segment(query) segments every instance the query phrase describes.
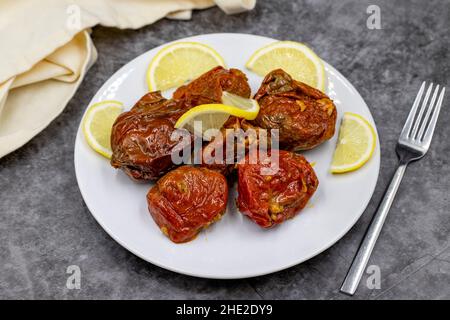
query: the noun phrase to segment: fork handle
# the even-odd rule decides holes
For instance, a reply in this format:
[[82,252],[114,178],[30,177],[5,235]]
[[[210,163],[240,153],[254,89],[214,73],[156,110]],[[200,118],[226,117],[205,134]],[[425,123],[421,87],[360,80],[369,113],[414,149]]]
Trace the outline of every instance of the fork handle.
[[408,163],[400,162],[382,200],[373,218],[355,257],[342,285],[340,291],[347,294],[352,295],[354,294],[357,288],[366,267],[371,254],[377,240],[394,199],[404,174]]

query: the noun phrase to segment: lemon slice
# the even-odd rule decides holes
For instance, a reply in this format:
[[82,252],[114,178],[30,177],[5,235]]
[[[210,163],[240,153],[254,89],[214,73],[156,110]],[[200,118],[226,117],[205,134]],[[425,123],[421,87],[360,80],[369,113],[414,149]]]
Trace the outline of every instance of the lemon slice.
[[106,158],[111,158],[112,153],[110,143],[111,130],[115,120],[123,112],[123,104],[118,101],[109,100],[107,101],[103,101],[90,106],[85,115],[82,126],[85,137],[90,147]]
[[[211,129],[220,129],[231,115],[249,120],[255,119],[259,111],[259,105],[255,99],[247,99],[227,92],[223,92],[222,99],[223,104],[207,104],[194,107],[182,115],[175,124],[175,128],[184,128],[198,135],[203,135],[204,140],[210,140],[211,136],[205,133],[206,130]],[[201,128],[197,128],[194,124],[194,120],[201,122]]]
[[187,82],[196,78],[207,71],[216,66],[225,66],[223,58],[212,48],[203,44],[195,42],[177,42],[161,49],[151,61],[147,71],[147,83],[150,91],[165,90],[183,85]]
[[[226,91],[222,91],[222,104],[236,107],[243,110],[244,111],[252,110],[256,110],[256,108],[259,113],[259,105],[257,101],[253,99],[246,98],[230,93]],[[248,119],[248,120],[252,120],[257,117],[257,113],[252,119]],[[252,115],[250,116],[253,116],[253,112]]]
[[374,130],[370,123],[360,115],[348,112],[346,112],[343,117],[340,128],[337,145],[334,154],[330,171],[333,173],[342,173],[356,170],[365,164],[371,157],[374,151],[376,143],[376,135]]
[[324,65],[321,59],[308,47],[302,43],[291,41],[278,41],[270,44],[257,50],[250,58],[246,64],[247,69],[251,70],[261,76],[264,76],[274,69],[280,68],[290,74],[294,79],[305,83],[322,91],[326,91],[326,75]]

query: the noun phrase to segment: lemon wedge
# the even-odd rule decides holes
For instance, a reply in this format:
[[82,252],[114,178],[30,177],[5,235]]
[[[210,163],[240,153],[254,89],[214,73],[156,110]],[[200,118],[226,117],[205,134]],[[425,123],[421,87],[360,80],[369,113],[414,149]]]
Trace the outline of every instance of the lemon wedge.
[[123,105],[120,101],[109,100],[107,101],[103,101],[92,105],[87,111],[84,117],[82,127],[86,140],[90,146],[90,147],[103,156],[110,159],[112,154],[110,143],[110,139],[112,126],[117,118],[123,111]]
[[161,49],[151,61],[147,71],[147,83],[150,91],[165,90],[183,85],[187,82],[196,78],[202,74],[216,66],[225,66],[223,58],[212,48],[204,44],[195,42],[176,42]]
[[280,68],[287,72],[296,80],[303,82],[324,92],[326,89],[326,75],[324,65],[321,59],[308,47],[302,43],[291,41],[279,41],[270,44],[257,50],[246,63],[246,68],[261,76],[264,76],[274,69]]
[[370,123],[360,115],[348,112],[346,112],[343,117],[340,128],[337,145],[334,154],[330,170],[333,173],[343,173],[356,170],[363,166],[371,157],[374,151],[376,143],[376,135],[374,130]]
[[[205,140],[210,140],[211,136],[204,134],[207,129],[220,129],[231,115],[249,120],[255,119],[259,111],[259,105],[256,100],[244,98],[227,92],[223,92],[222,97],[222,104],[206,104],[197,106],[191,109],[182,115],[175,124],[175,128],[183,128],[198,135],[202,135]],[[201,132],[194,124],[195,120],[201,122]]]

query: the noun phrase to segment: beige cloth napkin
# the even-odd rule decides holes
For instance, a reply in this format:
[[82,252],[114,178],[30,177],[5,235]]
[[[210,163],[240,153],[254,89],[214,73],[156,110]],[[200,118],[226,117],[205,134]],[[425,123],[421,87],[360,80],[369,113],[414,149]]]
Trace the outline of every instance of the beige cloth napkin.
[[172,19],[190,19],[192,9],[204,9],[216,4],[228,14],[251,10],[257,0],[89,0],[1,0],[0,8],[0,158],[20,147],[41,131],[56,117],[60,114],[80,84],[89,68],[96,60],[97,54],[89,34],[90,28],[98,24],[121,28],[139,28],[167,16]]

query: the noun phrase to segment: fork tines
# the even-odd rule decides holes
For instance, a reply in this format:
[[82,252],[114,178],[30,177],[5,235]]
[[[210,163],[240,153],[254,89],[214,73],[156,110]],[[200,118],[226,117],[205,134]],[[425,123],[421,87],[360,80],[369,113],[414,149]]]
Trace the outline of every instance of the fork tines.
[[[407,120],[401,133],[400,137],[413,143],[429,145],[433,134],[442,104],[445,92],[445,88],[438,85],[430,84],[429,85],[424,81],[421,86],[412,107]],[[426,93],[424,94],[426,88]]]

